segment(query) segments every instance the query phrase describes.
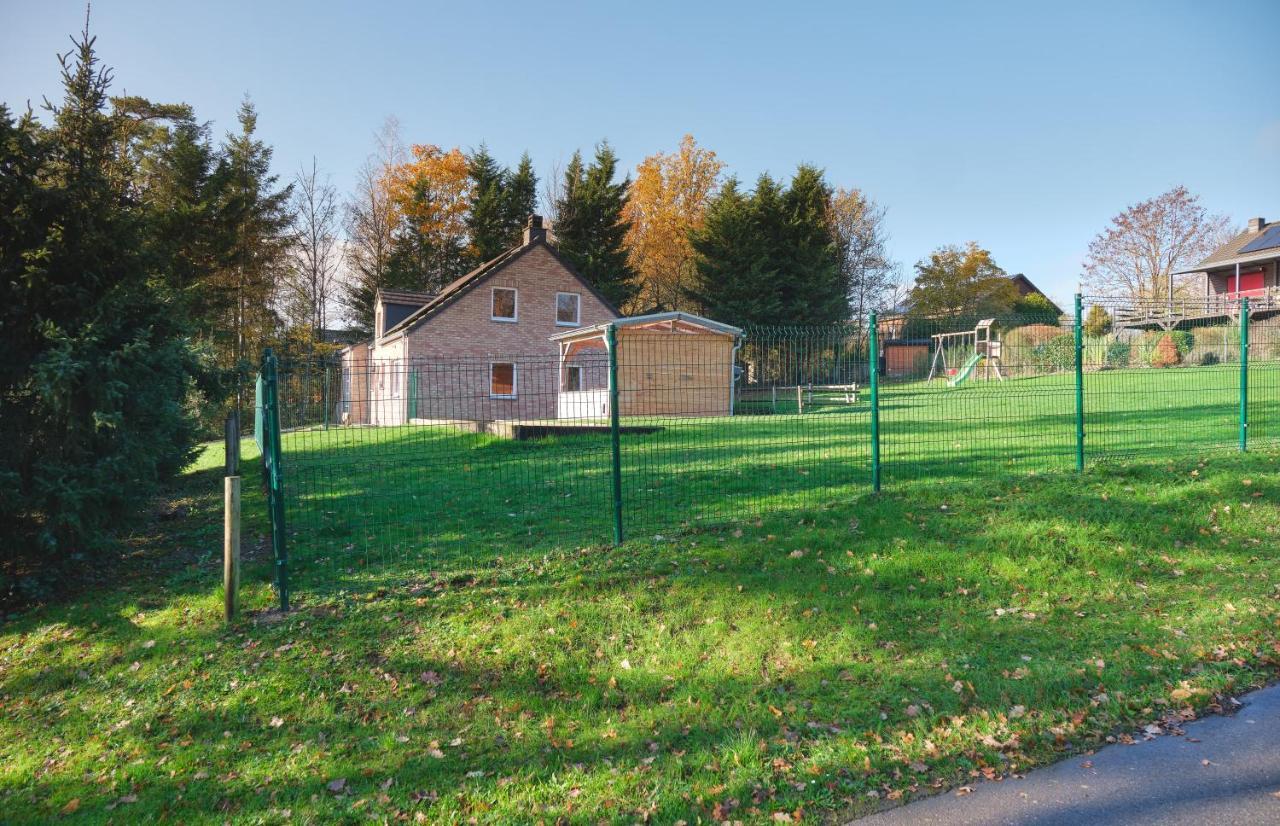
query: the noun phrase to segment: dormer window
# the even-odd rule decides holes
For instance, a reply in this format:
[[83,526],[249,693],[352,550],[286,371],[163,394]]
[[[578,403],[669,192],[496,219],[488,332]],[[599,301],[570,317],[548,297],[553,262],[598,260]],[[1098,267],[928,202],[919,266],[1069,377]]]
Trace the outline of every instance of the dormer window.
[[512,322],[517,321],[518,303],[518,293],[515,288],[493,287],[491,297],[491,319],[495,321]]

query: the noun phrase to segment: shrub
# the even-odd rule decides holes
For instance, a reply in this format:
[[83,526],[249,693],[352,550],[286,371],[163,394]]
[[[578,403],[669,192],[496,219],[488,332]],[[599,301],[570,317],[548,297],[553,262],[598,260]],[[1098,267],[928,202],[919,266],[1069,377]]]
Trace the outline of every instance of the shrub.
[[1190,331],[1180,330],[1175,330],[1168,333],[1167,336],[1172,339],[1174,345],[1181,358],[1185,358],[1191,351],[1194,346],[1195,340],[1193,335]]
[[1056,325],[1040,324],[1033,324],[1015,328],[1006,333],[1003,338],[1003,344],[1009,348],[1029,348],[1043,344],[1062,334],[1062,329]]
[[1214,352],[1210,351],[1206,351],[1201,354],[1199,362],[1202,366],[1210,366],[1219,364],[1220,360],[1218,355]]
[[1113,341],[1107,346],[1104,367],[1114,369],[1128,367],[1132,356],[1132,347],[1128,342]]
[[1034,348],[1032,352],[1032,363],[1041,370],[1060,370],[1075,366],[1075,356],[1074,335],[1061,333],[1054,338]]
[[1170,367],[1181,362],[1182,357],[1172,333],[1165,333],[1159,340],[1150,357],[1151,367]]

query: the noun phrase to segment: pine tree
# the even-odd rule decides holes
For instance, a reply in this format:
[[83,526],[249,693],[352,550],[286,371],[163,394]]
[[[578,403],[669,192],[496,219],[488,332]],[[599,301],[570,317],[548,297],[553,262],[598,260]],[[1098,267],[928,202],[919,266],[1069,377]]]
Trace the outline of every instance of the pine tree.
[[190,456],[195,432],[183,409],[195,367],[180,314],[167,301],[164,280],[146,251],[145,213],[131,196],[132,188],[121,176],[118,149],[127,124],[107,111],[110,72],[99,68],[87,27],[72,54],[62,58],[64,100],[50,108],[53,125],[44,131],[29,117],[14,126],[6,112],[0,112],[0,167],[6,170],[0,190],[0,215],[7,221],[0,284],[5,285],[0,318],[6,365],[0,393],[0,462],[6,487],[0,508],[0,532],[9,542],[43,550],[47,557],[64,558],[100,545],[106,530],[145,502],[160,480],[177,471]]
[[628,177],[615,184],[617,157],[606,141],[598,146],[592,164],[584,166],[580,153],[575,152],[566,170],[563,189],[556,206],[556,221],[554,228],[559,252],[598,290],[616,306],[624,304],[633,296],[637,288],[635,276],[630,267],[624,241],[628,228],[623,213],[630,181]]

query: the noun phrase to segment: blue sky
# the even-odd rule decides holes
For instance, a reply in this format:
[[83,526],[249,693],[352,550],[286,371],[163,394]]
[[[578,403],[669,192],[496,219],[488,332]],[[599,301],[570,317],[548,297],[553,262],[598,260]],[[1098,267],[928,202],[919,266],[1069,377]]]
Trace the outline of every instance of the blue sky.
[[[259,106],[261,135],[275,147],[277,170],[287,177],[313,156],[345,191],[385,116],[397,116],[409,141],[473,147],[484,141],[501,161],[513,164],[527,148],[543,176],[574,151],[607,137],[628,167],[690,132],[748,182],[764,171],[785,177],[802,161],[820,165],[834,184],[860,187],[887,207],[892,252],[905,268],[940,244],[977,240],[1008,270],[1024,272],[1057,299],[1073,293],[1086,244],[1121,208],[1182,183],[1240,225],[1250,216],[1280,217],[1280,96],[1274,84],[1279,57],[1280,2],[897,3],[433,3],[245,2],[194,3],[98,1],[92,15],[100,55],[116,72],[116,91],[190,104],[221,133],[233,125],[236,106],[247,92]],[[55,54],[82,25],[83,3],[0,0],[0,98],[14,109],[59,92]]]

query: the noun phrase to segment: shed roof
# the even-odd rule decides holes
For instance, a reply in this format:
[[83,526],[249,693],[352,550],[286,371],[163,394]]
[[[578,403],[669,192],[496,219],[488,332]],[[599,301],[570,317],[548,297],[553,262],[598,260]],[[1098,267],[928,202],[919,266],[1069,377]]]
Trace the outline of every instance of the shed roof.
[[624,328],[649,325],[666,321],[683,323],[704,328],[712,333],[743,337],[744,331],[740,328],[700,316],[678,311],[670,311],[619,318],[612,321],[575,329],[551,336],[551,341],[561,341],[592,337],[606,331],[609,327]]

